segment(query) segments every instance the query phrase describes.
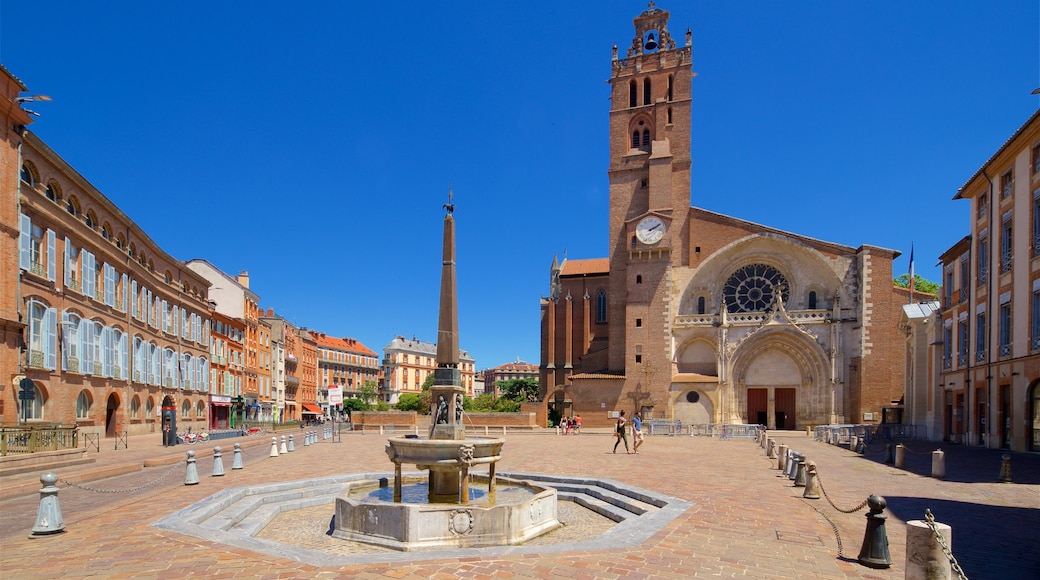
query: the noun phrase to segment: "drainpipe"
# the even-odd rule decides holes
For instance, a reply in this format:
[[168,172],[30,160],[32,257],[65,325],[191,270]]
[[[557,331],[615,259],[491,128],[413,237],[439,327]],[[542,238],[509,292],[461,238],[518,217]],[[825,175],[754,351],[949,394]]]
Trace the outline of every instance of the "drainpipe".
[[[985,446],[989,448],[990,440],[991,421],[989,420],[991,403],[992,378],[992,332],[995,320],[994,312],[992,308],[994,301],[996,271],[991,261],[987,255],[990,268],[989,276],[987,280],[987,317],[986,382],[986,408],[985,417],[986,421],[985,430]],[[993,181],[986,171],[984,166],[982,172],[988,183],[989,199],[990,206],[989,211],[989,223],[990,247],[987,253],[991,255],[995,240],[995,209],[1000,208],[995,199]],[[998,251],[998,257],[1001,257],[1002,266],[1002,257]]]

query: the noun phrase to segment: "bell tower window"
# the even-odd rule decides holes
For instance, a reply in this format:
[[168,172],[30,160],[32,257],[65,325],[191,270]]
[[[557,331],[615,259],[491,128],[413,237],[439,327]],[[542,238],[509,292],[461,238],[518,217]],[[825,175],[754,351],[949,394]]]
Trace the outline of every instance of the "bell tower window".
[[651,85],[651,81],[649,78],[645,78],[643,84],[643,96],[644,94],[643,104],[647,105],[651,104],[652,100]]
[[644,129],[642,135],[642,145],[645,149],[650,147],[650,133],[648,129]]
[[637,85],[635,80],[631,80],[629,87],[629,107],[637,107]]
[[633,132],[632,137],[632,148],[634,149],[639,147],[640,143],[640,135],[638,130],[637,130]]

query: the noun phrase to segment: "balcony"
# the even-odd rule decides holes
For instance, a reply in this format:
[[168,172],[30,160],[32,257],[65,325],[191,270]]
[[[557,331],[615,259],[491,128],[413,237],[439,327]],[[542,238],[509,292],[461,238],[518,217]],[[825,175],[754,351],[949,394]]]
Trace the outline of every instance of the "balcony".
[[968,358],[968,356],[966,352],[964,353],[960,353],[958,356],[958,366],[962,367],[967,366]]
[[1001,272],[1004,273],[1011,271],[1013,263],[1013,256],[1012,252],[1008,251],[1001,256]]
[[290,387],[296,388],[300,383],[300,379],[295,376],[285,376],[285,386]]
[[33,368],[41,369],[45,368],[45,354],[41,351],[30,351],[29,364],[30,367]]
[[986,350],[982,349],[976,351],[976,362],[984,362],[986,357]]
[[948,370],[952,368],[952,358],[948,356],[947,356],[943,358],[943,368],[944,370]]
[[1005,357],[1010,356],[1011,352],[1011,344],[1001,344],[999,347],[999,357]]

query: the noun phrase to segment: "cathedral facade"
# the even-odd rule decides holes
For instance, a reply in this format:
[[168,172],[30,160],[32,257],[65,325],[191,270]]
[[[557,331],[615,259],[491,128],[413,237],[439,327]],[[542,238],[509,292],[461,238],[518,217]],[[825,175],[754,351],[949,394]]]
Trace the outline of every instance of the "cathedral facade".
[[652,5],[634,19],[635,36],[623,55],[615,45],[611,73],[609,257],[552,262],[549,295],[541,300],[541,385],[546,406],[564,416],[580,414],[587,425],[611,425],[618,411],[642,411],[644,418],[680,420],[685,424],[752,423],[775,429],[800,429],[816,424],[873,423],[902,398],[904,338],[897,329],[905,292],[892,285],[892,262],[900,253],[871,245],[853,247],[827,242],[691,207],[691,31],[680,48],[668,29],[669,13]]

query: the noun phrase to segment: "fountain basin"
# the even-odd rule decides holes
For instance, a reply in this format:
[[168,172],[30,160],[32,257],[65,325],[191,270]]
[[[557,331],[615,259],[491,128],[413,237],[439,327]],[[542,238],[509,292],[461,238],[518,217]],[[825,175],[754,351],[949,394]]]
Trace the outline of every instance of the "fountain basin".
[[460,449],[464,446],[471,446],[473,450],[472,458],[465,460],[471,464],[493,463],[500,460],[504,439],[498,438],[471,438],[454,440],[448,439],[426,439],[399,437],[388,438],[386,453],[395,464],[415,464],[420,469],[456,469],[462,460]]
[[[336,499],[336,514],[332,537],[377,545],[403,551],[432,548],[516,545],[560,527],[557,517],[557,491],[553,488],[540,486],[533,483],[505,478],[498,478],[501,482],[528,488],[533,493],[526,499],[503,505],[476,506],[461,504],[409,504],[374,501],[349,497],[350,487]],[[353,482],[351,486],[370,486],[376,482]],[[479,476],[474,478],[477,482],[488,482],[488,478]]]

